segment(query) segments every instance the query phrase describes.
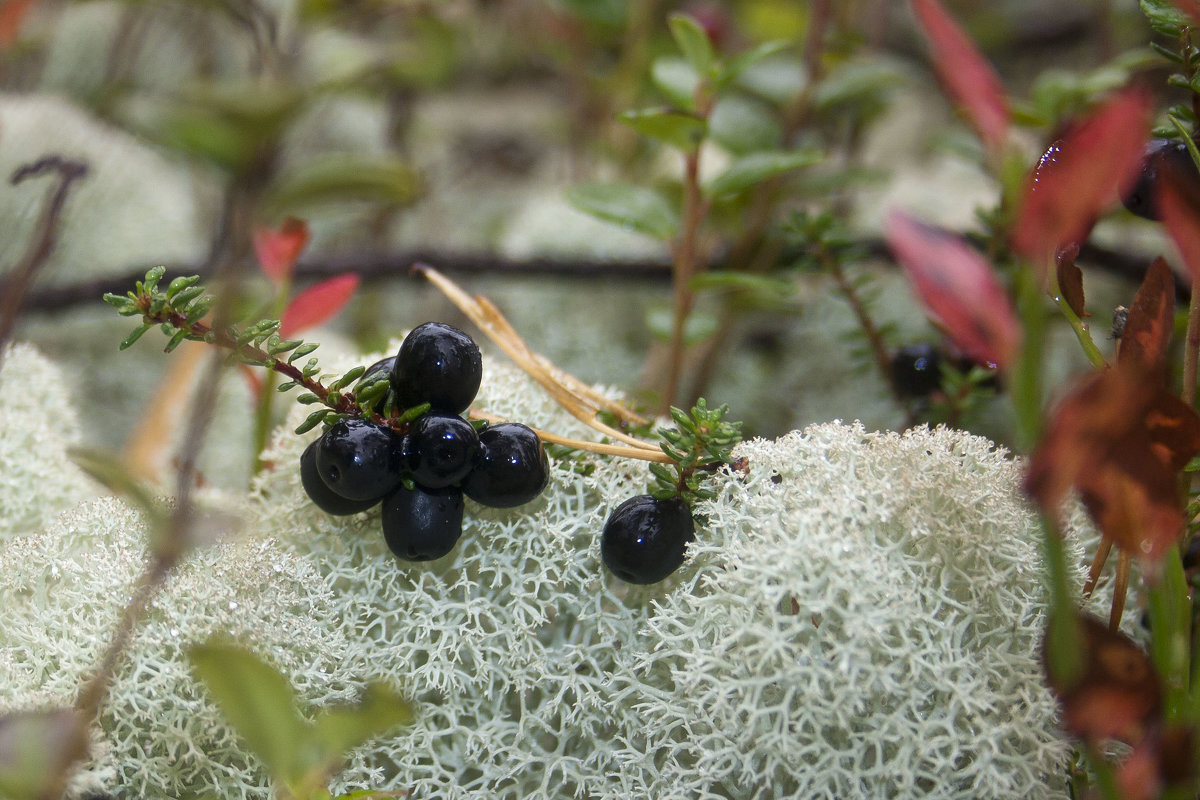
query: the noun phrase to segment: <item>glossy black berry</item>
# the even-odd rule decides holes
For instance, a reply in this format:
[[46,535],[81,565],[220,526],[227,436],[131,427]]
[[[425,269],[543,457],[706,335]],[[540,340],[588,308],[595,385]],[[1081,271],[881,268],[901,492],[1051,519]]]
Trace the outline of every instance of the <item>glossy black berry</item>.
[[391,374],[391,381],[398,405],[406,408],[429,402],[433,410],[457,415],[467,409],[479,389],[482,375],[482,364],[480,350],[469,335],[445,323],[427,322],[411,331],[400,347]]
[[487,428],[478,434],[480,450],[477,462],[462,483],[463,492],[474,501],[490,507],[505,508],[521,505],[535,499],[546,486],[549,476],[549,460],[540,439],[532,429],[520,423],[502,423]]
[[1158,194],[1166,175],[1170,174],[1200,191],[1200,177],[1183,141],[1157,138],[1150,141],[1144,146],[1140,170],[1134,184],[1122,197],[1123,205],[1135,215],[1152,220],[1161,219],[1158,203]]
[[463,506],[463,493],[457,487],[431,490],[418,487],[408,489],[401,485],[384,499],[382,506],[382,529],[389,548],[399,558],[411,561],[427,561],[442,557],[451,551],[462,534]]
[[915,345],[900,348],[893,354],[891,362],[891,378],[897,390],[906,397],[926,397],[939,388],[941,384],[941,370],[942,356],[936,348],[930,345]]
[[461,417],[446,414],[430,413],[417,419],[410,428],[406,450],[407,466],[415,482],[429,489],[434,489],[454,485],[465,479],[474,466],[479,450],[479,439],[472,425]]
[[300,475],[303,488],[312,502],[319,508],[329,514],[340,516],[354,514],[371,508],[378,502],[378,498],[362,500],[351,500],[341,496],[328,487],[320,477],[316,462],[317,441],[308,444],[300,459]]
[[646,585],[661,581],[677,569],[683,562],[686,545],[694,539],[694,524],[689,508],[685,502],[677,498],[659,500],[649,495],[639,495],[624,501],[610,515],[605,525],[601,540],[601,555],[604,565],[619,578],[630,583]]
[[340,421],[331,427],[318,439],[316,449],[316,464],[319,476],[334,493],[351,500],[379,500],[399,483],[403,468],[403,438],[389,428],[362,419],[352,418]]

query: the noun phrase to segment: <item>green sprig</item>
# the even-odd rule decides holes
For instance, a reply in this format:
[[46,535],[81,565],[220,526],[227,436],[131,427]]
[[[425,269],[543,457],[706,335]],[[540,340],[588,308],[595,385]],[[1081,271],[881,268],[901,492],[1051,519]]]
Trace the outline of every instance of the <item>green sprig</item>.
[[678,497],[690,503],[700,500],[711,499],[715,496],[705,485],[707,474],[724,465],[733,464],[732,450],[741,440],[741,422],[727,420],[728,403],[709,410],[705,398],[700,398],[689,412],[672,406],[670,413],[676,427],[658,429],[660,449],[673,461],[669,464],[652,463],[649,468],[654,479],[648,488],[649,493],[659,499]]

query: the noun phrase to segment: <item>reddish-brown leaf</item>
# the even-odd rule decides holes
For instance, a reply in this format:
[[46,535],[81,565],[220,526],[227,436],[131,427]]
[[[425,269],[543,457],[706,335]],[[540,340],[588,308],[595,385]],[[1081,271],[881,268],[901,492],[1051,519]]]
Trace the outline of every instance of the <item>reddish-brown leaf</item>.
[[304,221],[289,216],[278,229],[264,228],[257,228],[253,234],[253,243],[257,259],[262,272],[275,283],[279,283],[290,277],[294,269],[297,259],[309,241],[309,230]]
[[1125,550],[1150,560],[1158,559],[1179,539],[1184,523],[1177,483],[1178,472],[1200,449],[1200,419],[1192,409],[1167,391],[1161,380],[1149,377],[1137,364],[1126,363],[1093,376],[1064,399],[1052,416],[1044,438],[1031,457],[1024,488],[1048,514],[1056,514],[1069,489],[1077,489],[1102,534]]
[[1164,179],[1159,187],[1158,206],[1164,226],[1171,237],[1193,282],[1200,281],[1200,195],[1193,181],[1188,181],[1173,173],[1165,172]]
[[1082,278],[1082,271],[1076,263],[1080,248],[1079,244],[1072,242],[1059,248],[1055,255],[1056,275],[1060,294],[1077,317],[1082,318],[1088,316],[1085,304],[1085,296]]
[[348,274],[329,279],[306,289],[291,300],[281,317],[280,335],[285,338],[291,337],[304,330],[321,324],[335,316],[350,300],[359,285],[359,276],[355,274]]
[[[1081,612],[1077,617],[1083,637],[1083,673],[1068,685],[1056,684],[1046,666],[1046,642],[1042,648],[1043,666],[1049,682],[1063,709],[1063,727],[1070,733],[1091,742],[1115,739],[1135,744],[1142,740],[1162,703],[1161,685],[1148,655],[1123,633],[1110,631],[1106,623]],[[1052,624],[1047,631],[1047,638],[1054,635]]]
[[1006,143],[1010,122],[1010,114],[1006,94],[997,73],[979,51],[972,40],[947,12],[938,0],[913,0],[913,9],[928,42],[934,67],[944,88],[953,101],[966,115],[988,151],[998,155]]
[[1139,164],[1149,122],[1149,103],[1141,92],[1127,89],[1107,101],[1047,150],[1029,179],[1014,227],[1013,245],[1017,252],[1032,260],[1036,267],[1043,270],[1060,245],[1084,242],[1096,219],[1122,188],[1129,185]]
[[1166,377],[1167,351],[1173,327],[1175,299],[1174,278],[1165,260],[1160,257],[1151,264],[1128,310],[1118,355],[1118,363],[1131,366],[1151,377],[1157,376]]
[[1091,375],[1061,401],[1053,413],[1046,427],[1046,433],[1031,456],[1025,480],[1025,489],[1047,514],[1055,515],[1071,487],[1077,486],[1081,474],[1106,459],[1114,441],[1126,438],[1137,426],[1136,410],[1147,405],[1151,387],[1135,381],[1126,380],[1114,369]]
[[1007,294],[984,258],[961,239],[941,229],[926,225],[895,211],[888,218],[887,241],[922,301],[963,354],[977,363],[994,363],[1002,369],[1008,366],[1017,353],[1021,338],[1019,325]]

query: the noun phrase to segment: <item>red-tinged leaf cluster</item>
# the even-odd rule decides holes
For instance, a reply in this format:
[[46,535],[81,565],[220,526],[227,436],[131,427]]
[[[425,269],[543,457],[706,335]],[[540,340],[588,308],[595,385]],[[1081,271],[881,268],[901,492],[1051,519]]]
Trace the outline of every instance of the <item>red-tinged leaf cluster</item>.
[[[1081,613],[1076,617],[1081,634],[1083,671],[1068,682],[1055,681],[1046,661],[1048,647],[1044,641],[1042,647],[1043,667],[1050,684],[1063,709],[1063,727],[1071,734],[1091,742],[1118,740],[1133,744],[1142,741],[1161,710],[1162,690],[1157,674],[1147,654],[1122,632],[1109,630],[1106,624],[1092,616]],[[1047,638],[1055,635],[1055,627],[1052,623],[1047,630]]]
[[913,9],[928,42],[934,67],[943,86],[953,101],[965,114],[988,151],[999,155],[1007,141],[1010,124],[1010,114],[1006,94],[997,73],[979,51],[972,40],[946,11],[938,0],[913,0]]
[[924,224],[901,213],[893,213],[888,218],[887,241],[921,300],[962,353],[977,363],[994,363],[1003,370],[1011,364],[1020,347],[1021,332],[1008,295],[984,258],[960,238],[944,230]]
[[1045,268],[1061,246],[1085,241],[1095,220],[1116,197],[1118,192],[1131,184],[1139,164],[1149,125],[1149,105],[1145,96],[1137,90],[1126,90],[1107,101],[1053,144],[1042,157],[1030,177],[1018,212],[1012,243],[1017,252],[1029,259],[1040,269]]
[[291,276],[299,256],[307,245],[310,237],[307,225],[304,221],[288,217],[278,229],[258,228],[253,232],[253,243],[257,260],[263,273],[277,285]]
[[358,287],[360,280],[358,275],[349,274],[332,278],[317,284],[296,295],[290,302],[281,316],[280,335],[286,338],[291,337],[304,330],[324,323],[340,312],[349,301]]
[[1166,389],[1166,355],[1172,326],[1174,286],[1169,268],[1160,258],[1152,265],[1130,309],[1117,365],[1091,377],[1062,400],[1049,423],[1048,432],[1033,454],[1026,478],[1026,489],[1047,514],[1056,514],[1069,490],[1076,489],[1103,535],[1126,551],[1157,560],[1175,543],[1185,527],[1177,476],[1190,459],[1200,451],[1200,419],[1193,409]]

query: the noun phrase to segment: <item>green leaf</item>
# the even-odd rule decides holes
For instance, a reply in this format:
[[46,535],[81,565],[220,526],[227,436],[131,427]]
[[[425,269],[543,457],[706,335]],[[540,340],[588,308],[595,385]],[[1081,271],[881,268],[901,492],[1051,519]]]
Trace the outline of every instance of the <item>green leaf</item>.
[[308,355],[314,351],[320,346],[316,343],[308,343],[297,347],[290,355],[287,361],[290,364],[302,357]]
[[737,85],[768,101],[781,108],[785,107],[794,101],[805,88],[808,83],[807,72],[798,58],[789,54],[777,54],[776,56],[764,58],[744,68],[735,81]]
[[705,137],[707,126],[704,120],[694,115],[669,109],[646,109],[622,112],[617,119],[641,134],[664,142],[682,151],[694,151]]
[[656,87],[666,96],[670,103],[681,109],[692,111],[695,107],[695,95],[700,83],[700,76],[686,59],[675,57],[660,57],[653,62],[651,68],[651,78]]
[[720,70],[714,83],[717,89],[723,88],[740,77],[743,72],[761,61],[786,49],[789,45],[788,41],[779,40],[765,42],[728,60],[724,68]]
[[186,330],[177,330],[172,336],[164,348],[164,352],[169,353],[175,349],[185,340],[190,336]]
[[708,124],[710,137],[735,156],[763,150],[778,150],[783,144],[783,127],[778,114],[772,106],[762,100],[744,94],[730,94],[720,98],[715,104],[709,117]]
[[121,315],[126,316],[136,315],[141,313],[134,299],[127,295],[124,296],[111,293],[106,293],[102,296],[104,301],[115,308]]
[[312,159],[285,174],[268,192],[264,200],[265,206],[278,216],[305,209],[314,205],[355,201],[368,201],[387,206],[400,206],[409,204],[419,196],[422,190],[422,183],[416,171],[405,162],[396,159],[340,154]]
[[625,228],[638,231],[660,239],[669,239],[675,234],[679,223],[677,213],[660,194],[648,188],[624,184],[585,183],[568,189],[567,199],[573,206],[598,218],[619,224]]
[[328,758],[339,760],[349,750],[399,725],[411,723],[414,717],[410,704],[401,696],[382,684],[370,683],[358,704],[350,707],[330,709],[321,713],[314,722],[316,736]]
[[285,676],[254,654],[236,645],[210,639],[207,643],[190,647],[188,653],[194,675],[205,685],[218,707],[252,752],[261,759],[276,779],[288,784],[298,783],[314,765],[313,730],[296,712],[296,698]]
[[666,485],[674,485],[678,478],[678,475],[665,465],[657,462],[651,462],[649,468],[652,474]]
[[813,148],[799,151],[781,151],[752,153],[735,159],[725,171],[714,179],[705,189],[710,196],[716,197],[740,193],[765,180],[782,174],[786,172],[816,163],[822,159],[822,154]]
[[729,290],[767,294],[776,297],[790,295],[796,291],[796,285],[790,281],[765,275],[733,271],[712,270],[695,276],[690,282],[691,287],[695,292],[721,290]]
[[0,716],[0,795],[11,800],[44,800],[74,759],[83,755],[86,744],[86,727],[73,708],[41,711],[8,713]]
[[309,405],[321,402],[321,398],[310,392],[299,395],[295,399],[298,404]]
[[169,301],[174,301],[177,294],[183,290],[191,287],[199,281],[199,275],[194,275],[190,276],[180,276],[172,280],[167,289],[167,297]]
[[177,291],[173,297],[168,292],[168,297],[173,306],[178,309],[185,309],[192,302],[204,294],[206,290],[203,286],[193,286],[183,288]]
[[159,265],[148,270],[145,276],[144,283],[144,289],[145,293],[150,294],[154,293],[157,289],[158,282],[164,277],[166,270],[165,266]]
[[294,433],[299,434],[305,433],[322,423],[330,409],[323,408],[316,411],[311,414],[295,429]]
[[[709,339],[719,330],[720,324],[717,318],[712,314],[697,310],[689,315],[684,326],[684,343],[689,346]],[[673,313],[672,308],[665,306],[654,306],[647,310],[645,318],[647,327],[651,335],[661,341],[670,341],[672,329]]]
[[152,323],[144,323],[129,334],[119,345],[119,350],[124,351],[130,347],[147,331],[156,325]]
[[709,76],[712,71],[715,58],[711,42],[703,27],[693,17],[680,13],[673,13],[668,18],[668,24],[672,35],[684,56],[695,71],[702,76]]
[[216,300],[215,296],[209,295],[205,295],[190,303],[186,311],[186,319],[189,324],[197,322],[205,316],[210,311]]
[[1182,29],[1191,26],[1190,18],[1176,7],[1170,0],[1139,0],[1139,6],[1154,30],[1158,33],[1174,37],[1180,36]]

